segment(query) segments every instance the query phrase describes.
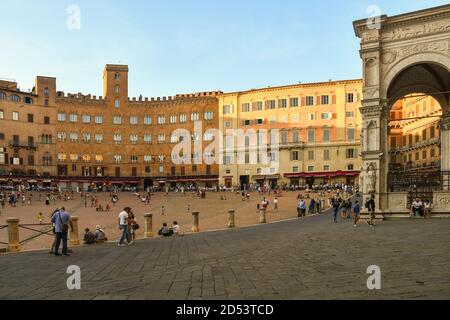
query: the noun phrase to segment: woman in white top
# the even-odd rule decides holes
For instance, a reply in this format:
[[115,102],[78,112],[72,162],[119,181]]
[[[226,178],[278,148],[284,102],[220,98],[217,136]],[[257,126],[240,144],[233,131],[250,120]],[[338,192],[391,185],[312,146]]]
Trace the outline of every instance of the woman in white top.
[[173,223],[173,229],[172,227],[173,233],[176,236],[181,236],[183,235],[179,226],[177,222],[175,220]]

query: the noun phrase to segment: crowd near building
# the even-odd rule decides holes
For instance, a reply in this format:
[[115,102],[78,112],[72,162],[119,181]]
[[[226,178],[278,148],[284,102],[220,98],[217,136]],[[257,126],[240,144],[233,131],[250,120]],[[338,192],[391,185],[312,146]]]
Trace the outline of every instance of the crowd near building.
[[[128,98],[128,67],[124,65],[106,65],[103,76],[104,92],[102,96],[65,93],[57,90],[56,78],[37,76],[34,88],[28,92],[21,91],[14,80],[0,80],[0,186],[22,185],[40,187],[54,187],[63,190],[105,190],[113,187],[132,188],[191,186],[213,188],[218,186],[228,188],[255,185],[275,187],[329,184],[357,184],[361,166],[360,152],[362,80],[332,81],[255,89],[240,92],[224,93],[219,91],[187,94],[158,98]],[[439,149],[433,150],[439,135],[434,123],[427,120],[395,123],[396,117],[407,118],[409,112],[415,112],[416,103],[404,106],[400,100],[392,112],[391,162],[398,169],[406,169],[418,156],[411,150],[418,142],[425,143],[418,159],[431,166],[437,160]],[[178,143],[187,141],[201,146],[183,154],[171,152]],[[420,112],[435,114],[439,111],[430,97],[422,100]],[[217,139],[211,130],[218,128],[224,142],[217,150],[209,151],[207,146]],[[268,159],[260,160],[260,151],[254,160],[251,148],[259,150],[263,145]],[[241,141],[235,131],[255,132],[256,141],[249,135],[244,135]],[[178,134],[176,129],[184,129],[190,134]],[[273,132],[277,133],[275,150],[273,140]],[[236,146],[230,153],[228,144]],[[220,159],[211,163],[207,158]]]

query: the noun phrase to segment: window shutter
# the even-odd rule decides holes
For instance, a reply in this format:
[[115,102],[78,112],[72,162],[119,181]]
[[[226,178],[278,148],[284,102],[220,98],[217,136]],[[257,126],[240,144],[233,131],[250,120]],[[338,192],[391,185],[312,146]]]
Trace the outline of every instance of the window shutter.
[[321,105],[321,101],[320,98],[321,100],[320,96],[316,96],[316,105]]
[[6,152],[5,157],[5,163],[7,166],[8,163],[8,158],[9,160],[8,155]]
[[20,165],[23,165],[23,158],[20,158]]
[[336,95],[332,95],[332,104],[335,105],[336,103]]
[[301,105],[299,106],[305,106],[306,104],[306,98],[305,97],[301,97]]

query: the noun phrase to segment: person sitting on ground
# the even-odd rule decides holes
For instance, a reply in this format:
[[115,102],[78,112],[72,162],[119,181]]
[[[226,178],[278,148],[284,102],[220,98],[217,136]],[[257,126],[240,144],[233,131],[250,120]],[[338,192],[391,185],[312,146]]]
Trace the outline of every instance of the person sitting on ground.
[[183,236],[183,233],[182,233],[177,221],[174,221],[173,224],[173,229],[172,227],[173,233],[173,235],[178,236]]
[[158,234],[161,236],[165,237],[169,237],[173,235],[173,231],[172,231],[168,228],[167,223],[163,223],[163,225],[161,229],[159,230]]
[[422,215],[422,211],[423,205],[419,198],[415,198],[417,199],[412,203],[411,210],[411,211],[415,218],[418,212],[421,216]]
[[101,227],[102,226],[97,225],[96,228],[95,234],[95,238],[97,243],[103,243],[107,241],[106,235],[104,231]]
[[85,231],[84,240],[84,244],[90,245],[91,244],[95,244],[96,242],[96,236],[91,232],[89,228],[86,228]]

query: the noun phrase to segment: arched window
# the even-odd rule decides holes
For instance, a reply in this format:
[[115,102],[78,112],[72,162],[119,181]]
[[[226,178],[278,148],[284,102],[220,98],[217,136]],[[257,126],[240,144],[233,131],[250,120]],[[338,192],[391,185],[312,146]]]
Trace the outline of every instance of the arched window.
[[0,100],[6,100],[6,94],[2,92],[0,92]]
[[12,95],[11,97],[11,101],[16,102],[20,102],[20,97],[17,95]]
[[120,93],[120,86],[116,85],[118,86],[115,86],[115,93],[118,94]]
[[46,88],[45,87],[44,92],[45,97],[48,97],[49,95],[49,90],[50,89]]
[[115,106],[116,108],[120,108],[121,103],[120,99],[116,99],[115,102]]
[[120,79],[120,74],[118,73],[116,73],[114,77],[116,81],[119,81]]

